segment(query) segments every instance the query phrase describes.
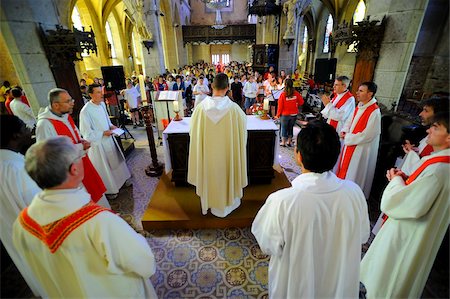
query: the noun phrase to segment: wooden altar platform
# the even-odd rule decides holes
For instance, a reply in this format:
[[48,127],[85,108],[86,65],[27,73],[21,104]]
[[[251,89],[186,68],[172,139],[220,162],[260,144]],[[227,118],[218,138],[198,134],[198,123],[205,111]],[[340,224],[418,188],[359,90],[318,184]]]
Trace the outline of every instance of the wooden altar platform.
[[209,212],[206,216],[201,214],[200,198],[195,193],[195,187],[191,186],[175,186],[168,175],[164,174],[161,178],[155,191],[151,199],[148,207],[142,218],[142,225],[145,230],[164,229],[189,228],[193,229],[200,228],[246,227],[251,226],[253,220],[261,206],[263,205],[268,195],[278,190],[291,186],[283,171],[275,171],[275,177],[270,184],[255,184],[248,186],[244,189],[244,195],[240,207],[224,218],[220,218],[213,215]]

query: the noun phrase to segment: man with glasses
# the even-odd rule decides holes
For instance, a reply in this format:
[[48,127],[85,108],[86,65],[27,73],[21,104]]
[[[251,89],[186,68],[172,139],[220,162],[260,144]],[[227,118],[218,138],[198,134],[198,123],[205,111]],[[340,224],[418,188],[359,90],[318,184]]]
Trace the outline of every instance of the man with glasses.
[[47,296],[42,297],[60,298],[157,298],[154,289],[149,279],[155,272],[155,258],[145,238],[137,233],[120,217],[109,210],[94,203],[82,185],[83,178],[86,174],[83,161],[84,151],[73,144],[69,138],[64,136],[51,138],[33,145],[28,151],[25,157],[25,168],[28,173],[43,190],[36,195],[29,206],[21,211],[13,226],[13,241],[19,255],[24,258],[36,279],[42,286]]
[[[79,131],[70,115],[72,113],[74,105],[74,100],[66,90],[59,88],[55,88],[50,90],[48,95],[49,105],[43,112],[38,115],[38,120],[36,130],[36,138],[38,142],[56,136],[61,135],[68,136],[77,147],[81,150],[87,151],[90,147],[90,143],[82,138]],[[83,180],[83,184],[87,191],[91,196],[92,200],[105,207],[111,208],[104,194],[106,190],[104,183],[87,155],[82,158],[84,164],[85,176]]]
[[340,76],[335,79],[333,90],[332,98],[326,95],[322,95],[322,101],[325,107],[321,112],[322,116],[327,119],[327,123],[333,126],[339,135],[348,118],[352,116],[355,109],[355,98],[348,89],[350,81],[348,77],[344,76]]

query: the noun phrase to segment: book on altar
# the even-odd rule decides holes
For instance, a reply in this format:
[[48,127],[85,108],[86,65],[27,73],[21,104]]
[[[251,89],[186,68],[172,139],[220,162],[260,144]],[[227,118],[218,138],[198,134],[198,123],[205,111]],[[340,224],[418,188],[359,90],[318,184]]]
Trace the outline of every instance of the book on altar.
[[178,95],[180,91],[161,91],[159,94],[158,100],[163,100],[168,101],[166,100],[171,100],[173,101],[178,100]]

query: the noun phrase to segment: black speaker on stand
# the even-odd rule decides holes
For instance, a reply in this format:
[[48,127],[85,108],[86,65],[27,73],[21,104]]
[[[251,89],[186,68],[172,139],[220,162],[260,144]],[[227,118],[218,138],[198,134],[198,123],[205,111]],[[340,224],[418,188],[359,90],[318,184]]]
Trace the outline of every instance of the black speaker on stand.
[[[106,89],[109,91],[113,91],[116,93],[116,97],[120,92],[120,90],[126,89],[125,76],[123,66],[102,66],[101,69]],[[134,138],[125,125],[126,123],[126,119],[124,110],[123,101],[118,99],[119,115],[118,124],[119,122],[119,127],[125,131],[124,136],[125,140],[129,138],[135,139]]]

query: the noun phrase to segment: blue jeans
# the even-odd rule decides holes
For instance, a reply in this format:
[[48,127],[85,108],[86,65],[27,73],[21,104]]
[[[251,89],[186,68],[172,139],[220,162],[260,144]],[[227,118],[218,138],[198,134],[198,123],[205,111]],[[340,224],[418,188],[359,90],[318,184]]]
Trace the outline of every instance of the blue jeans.
[[295,124],[297,118],[296,114],[295,116],[286,115],[288,116],[283,115],[280,117],[281,125],[281,136],[284,138],[292,138],[293,136],[293,128]]
[[251,98],[245,97],[245,103],[244,105],[245,109],[249,109],[255,102],[256,98]]

